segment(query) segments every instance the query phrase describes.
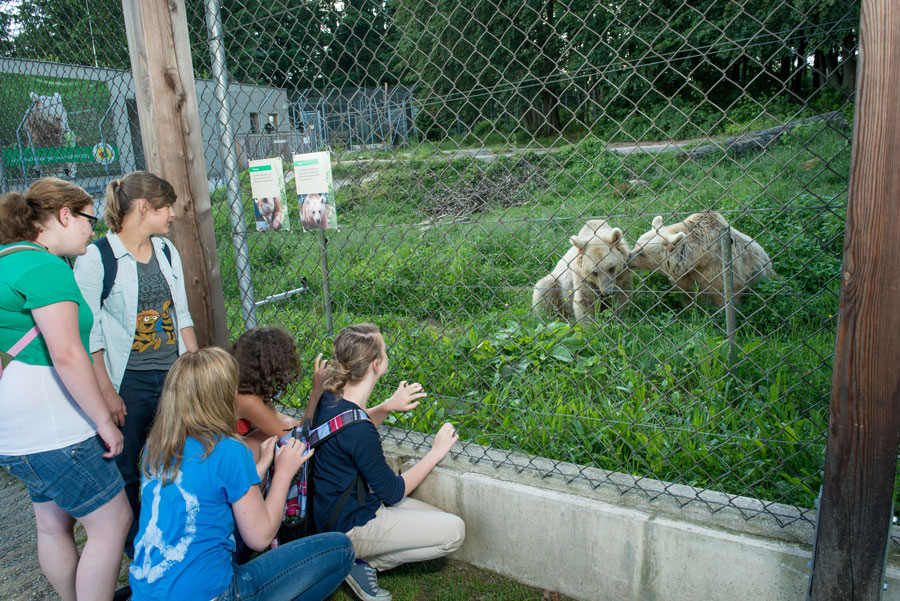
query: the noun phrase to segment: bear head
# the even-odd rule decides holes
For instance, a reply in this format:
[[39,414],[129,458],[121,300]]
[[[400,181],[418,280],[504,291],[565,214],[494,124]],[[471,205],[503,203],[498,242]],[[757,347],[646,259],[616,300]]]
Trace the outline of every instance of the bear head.
[[641,236],[636,242],[628,260],[629,268],[651,271],[658,269],[663,263],[675,250],[678,244],[682,242],[685,237],[684,231],[672,231],[675,226],[664,226],[662,216],[656,216],[652,222],[652,228]]
[[571,244],[578,250],[578,254],[570,267],[577,273],[581,280],[600,294],[607,295],[616,293],[616,280],[627,269],[630,250],[621,229],[611,228],[602,220],[589,221],[578,235],[570,238]]

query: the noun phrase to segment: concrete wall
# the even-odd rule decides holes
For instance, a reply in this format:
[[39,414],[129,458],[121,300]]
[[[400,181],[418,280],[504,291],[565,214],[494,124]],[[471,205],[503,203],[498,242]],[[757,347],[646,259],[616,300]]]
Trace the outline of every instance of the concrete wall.
[[[455,558],[535,586],[552,590],[586,601],[793,601],[806,598],[814,527],[800,517],[814,518],[813,511],[568,464],[557,464],[541,458],[499,451],[468,444],[466,454],[480,458],[478,463],[447,457],[412,495],[463,517],[467,526],[466,541]],[[430,448],[430,439],[415,433],[382,428],[386,457],[402,473]],[[893,555],[887,573],[888,588],[882,599],[900,601],[900,561]],[[765,505],[774,516],[755,513]],[[727,507],[730,499],[739,509]]]

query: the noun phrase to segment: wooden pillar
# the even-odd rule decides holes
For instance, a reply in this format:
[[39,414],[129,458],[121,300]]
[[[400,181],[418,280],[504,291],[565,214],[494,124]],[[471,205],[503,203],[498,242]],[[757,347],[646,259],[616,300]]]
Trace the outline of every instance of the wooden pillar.
[[838,325],[824,478],[809,598],[816,601],[876,601],[881,597],[891,515],[900,426],[900,222],[900,170],[897,166],[900,142],[900,0],[862,0],[859,66]]
[[176,215],[172,238],[183,260],[189,304],[200,346],[212,345],[227,346],[229,340],[219,264],[216,249],[201,129],[185,11],[184,0],[122,0],[135,90],[147,169],[171,182],[177,194]]

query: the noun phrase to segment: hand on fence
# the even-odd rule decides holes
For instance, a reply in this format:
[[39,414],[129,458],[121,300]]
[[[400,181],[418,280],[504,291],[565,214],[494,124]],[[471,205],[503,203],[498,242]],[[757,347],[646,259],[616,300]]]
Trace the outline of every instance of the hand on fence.
[[323,393],[325,383],[331,374],[331,368],[327,365],[328,359],[323,360],[321,352],[316,358],[312,379],[312,388],[310,394],[310,402],[314,403],[318,401]]
[[401,381],[395,393],[384,403],[385,407],[388,411],[408,411],[417,408],[420,403],[417,399],[428,396],[423,390],[423,386],[418,382],[409,384],[407,381]]
[[292,476],[298,472],[299,468],[314,454],[314,449],[310,449],[309,452],[304,453],[307,444],[295,438],[291,438],[284,444],[276,450],[274,460],[276,473],[284,472]]
[[278,437],[272,436],[263,441],[260,445],[258,457],[256,461],[256,467],[257,473],[261,480],[264,480],[267,472],[273,460],[275,447]]
[[435,436],[432,446],[432,451],[438,455],[438,461],[447,455],[454,444],[459,440],[459,436],[452,424],[448,423],[444,423]]

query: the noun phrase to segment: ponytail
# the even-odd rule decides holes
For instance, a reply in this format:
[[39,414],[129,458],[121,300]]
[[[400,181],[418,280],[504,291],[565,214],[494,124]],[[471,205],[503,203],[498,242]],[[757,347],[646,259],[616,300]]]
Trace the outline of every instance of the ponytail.
[[79,211],[93,204],[93,199],[86,191],[74,183],[53,177],[46,177],[34,181],[25,193],[17,192],[10,192],[0,197],[0,244],[7,244],[20,241],[35,241],[42,230],[41,225],[52,219],[59,219],[59,211],[66,206],[73,211]]
[[165,180],[151,173],[144,171],[134,171],[123,178],[110,181],[106,189],[106,202],[104,210],[104,220],[112,232],[119,233],[122,229],[124,219],[134,208],[135,200],[146,199],[152,208],[157,209],[174,204],[177,198],[173,187]]
[[[121,183],[121,179],[116,179],[110,181],[107,185],[105,195],[104,220],[111,231],[118,232],[121,230],[122,219],[127,212],[131,205],[125,199],[121,199],[118,193]],[[123,211],[123,205],[127,208]]]
[[39,231],[35,222],[36,218],[33,207],[29,204],[27,198],[20,192],[15,191],[5,194],[0,200],[0,243],[5,244],[26,240],[30,241],[36,239]]
[[365,376],[369,366],[372,362],[382,357],[383,344],[380,331],[376,325],[369,323],[363,323],[344,328],[335,339],[331,362],[331,375],[324,385],[325,390],[336,395],[341,395],[346,384],[360,380]]

